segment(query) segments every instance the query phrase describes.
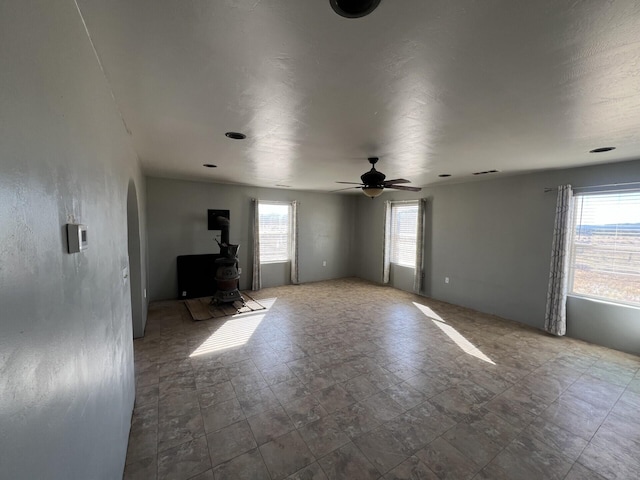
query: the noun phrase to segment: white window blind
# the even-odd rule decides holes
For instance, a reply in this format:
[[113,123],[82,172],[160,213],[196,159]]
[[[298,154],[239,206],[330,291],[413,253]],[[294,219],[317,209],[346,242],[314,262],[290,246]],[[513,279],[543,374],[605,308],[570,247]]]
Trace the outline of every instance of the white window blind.
[[575,197],[575,226],[572,245],[571,278],[571,293],[637,305],[640,305],[640,191],[627,191],[625,192],[580,194]]
[[391,203],[391,209],[390,262],[398,265],[415,268],[416,264],[418,209],[418,202],[412,203]]
[[291,223],[290,212],[290,205],[286,204],[270,203],[261,201],[258,206],[259,210],[260,261],[260,263],[265,263],[284,262],[290,260],[290,227]]

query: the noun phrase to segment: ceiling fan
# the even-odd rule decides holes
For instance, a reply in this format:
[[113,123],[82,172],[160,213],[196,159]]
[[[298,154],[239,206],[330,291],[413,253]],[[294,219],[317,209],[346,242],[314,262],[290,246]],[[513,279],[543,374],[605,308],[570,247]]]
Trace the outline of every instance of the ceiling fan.
[[352,188],[360,188],[365,195],[373,199],[381,194],[385,188],[410,191],[414,192],[421,191],[421,188],[398,185],[404,183],[410,183],[410,181],[405,179],[401,179],[385,180],[386,177],[383,173],[376,170],[374,165],[379,161],[378,157],[369,157],[368,160],[371,164],[372,168],[361,176],[361,183],[339,181],[335,183],[359,185],[356,187],[349,187]]

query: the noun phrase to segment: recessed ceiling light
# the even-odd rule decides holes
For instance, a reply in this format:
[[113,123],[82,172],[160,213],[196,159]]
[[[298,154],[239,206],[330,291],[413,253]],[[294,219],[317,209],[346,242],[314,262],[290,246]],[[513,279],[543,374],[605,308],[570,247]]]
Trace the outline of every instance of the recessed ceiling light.
[[246,135],[242,133],[236,132],[227,132],[226,131],[225,136],[232,139],[241,140],[246,138]]
[[375,10],[379,4],[381,0],[330,0],[330,4],[334,11],[339,15],[348,18],[358,18],[366,16]]
[[450,177],[453,175],[449,174],[439,174],[438,177],[443,178]]
[[211,168],[217,168],[217,165],[211,164],[203,164],[204,167]]
[[592,150],[588,153],[601,153],[611,151],[615,149],[617,147],[600,147]]

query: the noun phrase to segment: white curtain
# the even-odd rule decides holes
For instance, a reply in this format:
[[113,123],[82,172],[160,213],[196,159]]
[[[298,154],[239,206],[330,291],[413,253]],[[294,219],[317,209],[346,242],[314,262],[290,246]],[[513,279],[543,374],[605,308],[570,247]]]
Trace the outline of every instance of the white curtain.
[[259,201],[256,199],[252,199],[254,212],[253,219],[253,259],[252,282],[252,291],[260,290],[261,286],[261,276],[260,253],[259,219]]
[[390,247],[391,225],[391,201],[384,201],[384,233],[383,256],[383,284],[388,284],[390,281]]
[[553,238],[548,291],[545,318],[545,330],[553,335],[562,336],[566,334],[566,300],[569,269],[569,256],[571,236],[571,231],[573,223],[573,194],[571,185],[558,186],[558,193]]
[[426,204],[427,200],[423,198],[419,200],[418,205],[417,231],[416,246],[416,264],[414,276],[414,291],[419,294],[422,291],[424,270],[423,266],[424,252],[424,230],[425,226]]
[[294,200],[291,204],[291,275],[291,284],[299,284],[298,259],[298,202]]

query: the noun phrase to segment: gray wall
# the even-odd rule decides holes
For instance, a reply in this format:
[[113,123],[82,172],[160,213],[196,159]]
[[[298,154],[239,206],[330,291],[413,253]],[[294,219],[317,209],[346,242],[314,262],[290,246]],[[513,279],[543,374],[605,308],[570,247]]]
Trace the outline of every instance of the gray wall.
[[390,267],[389,284],[395,288],[409,292],[413,292],[414,290],[415,269],[395,264],[391,264]]
[[567,327],[567,335],[594,343],[624,351],[640,354],[640,309],[629,306],[609,303],[597,300],[574,296],[569,296],[567,300],[567,314],[569,319]]
[[[299,223],[299,278],[302,283],[349,276],[354,273],[351,258],[354,221],[355,201],[353,197],[343,195],[260,188],[155,178],[147,178],[148,223],[150,279],[150,300],[177,298],[177,280],[176,257],[180,255],[218,253],[218,248],[213,239],[215,232],[207,231],[206,209],[229,209],[231,217],[230,242],[240,244],[239,258],[242,271],[241,288],[246,289],[251,287],[252,198],[276,201],[299,201],[298,217]],[[263,265],[263,287],[286,284],[289,280],[287,268],[283,264]],[[321,266],[326,259],[327,267]]]
[[138,338],[143,337],[146,325],[148,306],[146,288],[147,284],[146,271],[147,260],[146,255],[146,225],[144,221],[145,204],[146,198],[143,179],[138,175],[137,182],[132,179],[129,180],[126,205],[127,211],[127,224],[128,254],[132,311],[133,337]]
[[[379,283],[382,277],[383,200],[403,200],[423,197],[428,198],[425,251],[425,284],[423,294],[431,297],[511,319],[539,328],[543,328],[556,193],[544,193],[544,188],[570,183],[577,187],[617,182],[640,181],[640,160],[599,166],[560,170],[423,189],[420,194],[405,194],[388,191],[376,200],[358,197],[355,244],[360,246],[355,253],[355,270],[357,275]],[[623,350],[640,353],[640,339],[637,328],[632,328],[628,317],[639,316],[639,309],[621,309],[605,304],[596,310],[586,306],[584,299],[573,299],[568,314],[568,331],[570,335]],[[603,325],[617,332],[604,339],[602,335]],[[445,276],[450,278],[450,284],[443,283]]]
[[[127,266],[127,191],[130,180],[137,186],[140,224],[140,257],[145,259],[144,186],[137,159],[73,1],[6,1],[0,3],[0,196],[0,477],[4,479],[110,479],[122,478],[134,393],[130,286],[123,279],[121,270]],[[84,253],[67,254],[65,223],[76,222],[88,224],[89,248]],[[146,274],[143,260],[138,277],[144,283]],[[146,304],[139,299],[143,316]]]

